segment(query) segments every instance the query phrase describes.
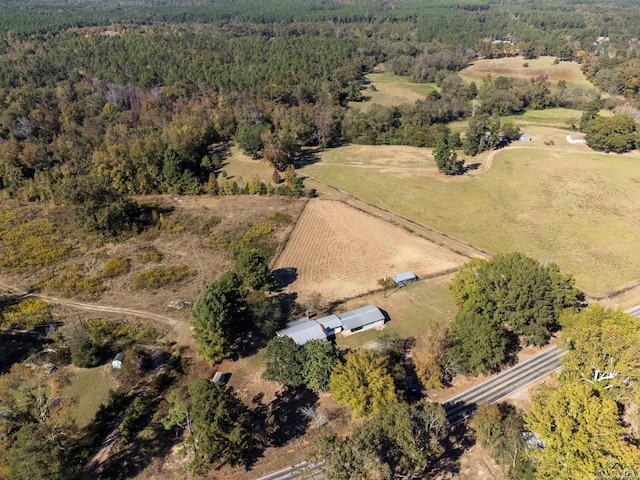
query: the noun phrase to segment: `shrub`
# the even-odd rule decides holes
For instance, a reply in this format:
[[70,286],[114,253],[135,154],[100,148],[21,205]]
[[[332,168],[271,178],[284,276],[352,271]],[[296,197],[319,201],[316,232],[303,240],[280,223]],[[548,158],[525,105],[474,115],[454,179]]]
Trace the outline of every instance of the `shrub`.
[[62,293],[70,296],[87,297],[99,297],[105,289],[102,279],[98,277],[85,277],[80,274],[81,265],[73,265],[66,268],[59,274],[47,280],[38,283],[37,287],[56,292]]
[[26,329],[50,322],[52,320],[51,309],[49,305],[38,299],[30,298],[17,304],[6,307],[0,317],[2,327]]
[[190,276],[195,275],[196,271],[188,268],[185,264],[180,266],[156,267],[144,271],[138,274],[134,277],[132,287],[137,290],[144,289],[154,289],[178,282]]
[[55,226],[49,219],[37,219],[21,223],[12,210],[8,209],[3,211],[0,220],[0,236],[3,253],[0,257],[0,266],[18,269],[29,267],[50,265],[64,258],[71,248],[70,245],[55,238]]
[[220,234],[209,238],[207,241],[208,247],[219,250],[228,250],[232,244],[225,234]]
[[90,318],[83,321],[83,326],[86,330],[89,337],[94,341],[98,343],[107,343],[113,346],[121,347],[131,343],[146,344],[152,343],[159,337],[160,333],[155,329],[143,323],[129,321],[125,322],[106,320],[99,318]]
[[291,223],[292,219],[290,215],[282,213],[283,212],[275,212],[268,217],[268,221],[269,220],[275,223],[282,224],[287,224]]
[[117,277],[126,274],[130,271],[131,262],[128,258],[118,257],[114,257],[107,260],[103,265],[103,277],[110,278]]
[[136,259],[143,263],[151,263],[149,262],[158,263],[163,260],[163,255],[155,246],[150,246],[145,248],[136,254]]
[[274,231],[275,227],[273,224],[264,222],[253,222],[247,229],[239,240],[238,243],[238,247],[241,249],[246,249],[254,240],[264,236],[268,235]]

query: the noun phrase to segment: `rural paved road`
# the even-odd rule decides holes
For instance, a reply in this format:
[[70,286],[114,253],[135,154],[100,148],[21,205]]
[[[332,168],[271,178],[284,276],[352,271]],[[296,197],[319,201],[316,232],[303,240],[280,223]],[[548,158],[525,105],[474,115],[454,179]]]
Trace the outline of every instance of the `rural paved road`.
[[[451,424],[456,424],[474,414],[479,403],[485,402],[494,403],[543,378],[550,373],[560,369],[560,359],[565,352],[557,347],[552,347],[526,361],[511,368],[443,402],[444,407]],[[282,480],[303,479],[324,480],[325,478],[319,470],[321,466],[304,462],[299,464],[262,477],[256,480]],[[640,305],[638,311],[640,316]]]
[[552,372],[559,370],[561,366],[560,359],[566,352],[554,346],[527,360],[463,392],[444,401],[443,406],[452,425],[456,424],[472,415],[477,408],[478,404],[486,402],[492,404],[543,378]]

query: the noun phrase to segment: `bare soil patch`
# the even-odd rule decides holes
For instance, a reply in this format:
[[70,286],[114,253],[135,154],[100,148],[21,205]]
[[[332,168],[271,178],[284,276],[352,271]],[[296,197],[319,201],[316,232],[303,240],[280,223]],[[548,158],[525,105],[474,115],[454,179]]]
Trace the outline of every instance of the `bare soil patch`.
[[317,292],[327,299],[335,299],[355,296],[377,288],[377,280],[387,275],[411,271],[420,277],[449,270],[461,264],[465,258],[442,247],[353,208],[341,202],[316,199],[310,201],[300,218],[287,245],[275,264],[275,269],[292,269],[294,281],[286,288],[301,295]]

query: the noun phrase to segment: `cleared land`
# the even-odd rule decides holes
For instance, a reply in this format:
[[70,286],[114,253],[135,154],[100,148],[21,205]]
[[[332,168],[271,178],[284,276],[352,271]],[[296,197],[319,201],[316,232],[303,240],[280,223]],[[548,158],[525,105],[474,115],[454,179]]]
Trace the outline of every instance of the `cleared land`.
[[[554,64],[556,57],[546,56],[535,59],[525,60],[522,56],[493,59],[486,59],[476,60],[473,64],[458,73],[467,82],[475,81],[479,86],[483,80],[488,74],[495,78],[500,76],[527,79],[531,79],[541,75],[547,75],[550,82],[554,84],[561,80],[565,81],[568,87],[579,87],[594,88],[592,84],[588,81],[582,72],[579,64],[575,62],[562,62]],[[529,67],[522,67],[526,62]]]
[[410,271],[422,276],[450,270],[464,261],[463,257],[374,217],[339,202],[316,199],[310,201],[300,218],[285,248],[275,264],[275,269],[295,269],[295,281],[286,288],[301,295],[317,292],[327,299],[337,299],[355,296],[377,288],[377,280],[385,276]]
[[225,159],[222,170],[226,172],[228,176],[227,178],[234,180],[243,186],[250,178],[257,177],[266,183],[272,183],[273,168],[266,160],[256,160],[245,154],[237,147],[230,148],[230,155]]
[[418,83],[412,83],[407,76],[398,76],[386,71],[384,65],[379,65],[374,73],[366,75],[366,78],[375,89],[368,88],[361,93],[369,99],[363,102],[350,102],[348,106],[360,110],[364,110],[368,109],[370,105],[375,104],[385,106],[396,106],[404,104],[412,104],[419,100],[423,100],[429,92],[437,89],[434,84]]
[[407,285],[406,287],[377,292],[344,302],[336,308],[336,314],[369,304],[374,304],[387,313],[390,319],[382,329],[373,329],[346,336],[338,335],[336,339],[339,348],[358,348],[368,343],[380,340],[383,335],[396,336],[402,338],[414,337],[418,343],[427,341],[423,335],[428,324],[433,323],[447,327],[452,320],[457,309],[453,303],[446,284],[451,280],[452,274],[440,277],[421,281]]
[[[396,153],[382,146],[363,149],[360,157],[352,146],[321,153],[323,161],[304,168],[304,172],[323,182],[346,191],[376,205],[438,229],[494,253],[520,251],[540,260],[547,258],[559,264],[563,270],[574,274],[579,286],[591,293],[605,292],[638,277],[640,272],[640,250],[636,247],[640,234],[640,177],[638,173],[638,154],[610,155],[596,153],[583,145],[570,145],[564,141],[566,131],[543,127],[532,127],[533,142],[518,142],[512,147],[487,155],[467,160],[481,163],[474,176],[448,178],[433,175],[427,167],[435,168],[428,151],[424,151],[422,168],[401,167]],[[378,149],[377,159],[387,156],[390,168],[383,167],[383,162],[370,158],[372,148]],[[545,147],[541,141],[555,138],[556,147]],[[342,160],[340,153],[344,148],[345,154]]]
[[107,404],[109,391],[117,386],[117,382],[112,371],[111,363],[107,362],[106,364],[96,368],[90,369],[79,368],[72,365],[65,367],[65,371],[69,376],[70,384],[66,390],[67,394],[77,399],[77,403],[72,414],[74,419],[79,427],[84,427],[90,423],[99,407],[102,403]]

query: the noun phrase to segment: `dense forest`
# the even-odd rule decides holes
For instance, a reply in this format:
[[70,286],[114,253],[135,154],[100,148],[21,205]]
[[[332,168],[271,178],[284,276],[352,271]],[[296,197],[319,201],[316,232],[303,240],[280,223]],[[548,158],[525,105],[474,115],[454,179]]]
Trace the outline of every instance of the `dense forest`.
[[[435,146],[440,134],[448,134],[447,122],[480,113],[496,116],[555,106],[582,108],[595,99],[592,93],[561,88],[541,78],[536,83],[503,78],[488,79],[482,85],[466,84],[455,73],[477,58],[521,54],[531,58],[542,54],[581,62],[587,77],[609,94],[625,96],[632,107],[637,103],[640,81],[635,65],[638,54],[636,40],[630,36],[640,19],[632,3],[603,4],[594,2],[530,4],[526,2],[436,2],[425,5],[420,2],[254,2],[164,2],[158,6],[137,2],[80,2],[61,5],[51,2],[6,2],[0,9],[0,187],[6,196],[62,203],[66,201],[55,188],[61,179],[87,175],[105,180],[120,194],[163,192],[188,193],[233,193],[243,186],[221,185],[219,168],[231,140],[254,157],[264,157],[280,172],[293,162],[303,146],[329,146],[342,142]],[[436,82],[440,91],[407,107],[379,107],[365,115],[347,108],[347,102],[362,100],[366,95],[364,75],[381,62],[415,82]],[[293,193],[283,186],[279,193]]]

